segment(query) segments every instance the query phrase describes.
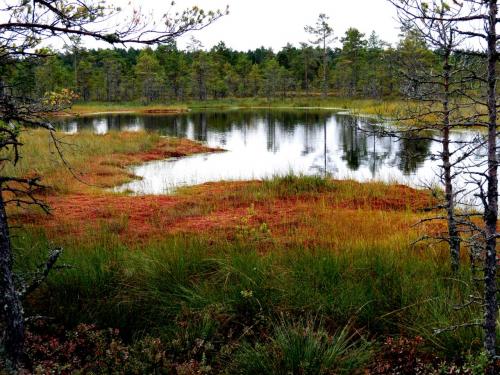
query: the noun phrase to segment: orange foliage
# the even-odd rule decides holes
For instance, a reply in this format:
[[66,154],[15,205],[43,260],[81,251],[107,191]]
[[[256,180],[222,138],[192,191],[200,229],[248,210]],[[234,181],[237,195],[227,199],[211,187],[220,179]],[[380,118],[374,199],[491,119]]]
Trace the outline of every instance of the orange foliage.
[[[251,187],[258,187],[261,182],[252,181],[248,182],[232,182],[210,183],[195,187],[188,193],[171,196],[122,196],[110,194],[75,194],[59,197],[47,197],[54,213],[49,217],[32,213],[18,216],[17,220],[23,223],[45,228],[50,237],[69,240],[85,236],[91,236],[103,230],[116,234],[126,243],[144,242],[161,239],[168,235],[183,234],[203,236],[221,240],[233,240],[251,233],[261,234],[271,243],[284,245],[301,244],[305,246],[325,246],[340,250],[344,245],[353,246],[357,242],[376,245],[392,239],[396,236],[406,236],[417,233],[411,227],[422,215],[418,210],[429,203],[428,194],[402,186],[389,186],[385,197],[372,198],[366,197],[339,199],[335,191],[287,197],[271,197],[257,201],[251,194],[243,194]],[[262,224],[268,229],[266,233],[259,233]],[[337,180],[336,184],[352,183]]]

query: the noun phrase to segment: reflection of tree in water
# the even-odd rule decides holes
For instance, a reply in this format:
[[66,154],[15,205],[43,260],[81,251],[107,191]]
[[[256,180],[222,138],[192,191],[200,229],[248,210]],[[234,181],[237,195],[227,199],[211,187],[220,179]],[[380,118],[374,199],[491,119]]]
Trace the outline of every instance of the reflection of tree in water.
[[308,155],[312,153],[316,150],[315,143],[317,138],[315,136],[318,132],[318,126],[325,123],[326,123],[327,119],[331,117],[331,115],[325,115],[321,113],[315,112],[305,111],[298,119],[299,124],[303,126],[304,132],[303,143],[304,141],[303,151],[302,149],[301,155],[304,156]]
[[340,133],[340,138],[344,155],[341,158],[347,162],[348,168],[354,171],[358,170],[363,162],[367,160],[368,153],[367,148],[367,136],[366,132],[360,130],[358,126],[358,121],[355,117],[349,116],[337,116],[337,121],[342,125],[339,127]]
[[130,129],[131,126],[136,125],[138,129],[142,129],[148,132],[158,132],[160,135],[176,137],[187,137],[188,121],[186,116],[173,116],[151,115],[113,115],[114,120],[110,123],[111,129],[125,130]]
[[233,112],[214,112],[209,111],[205,112],[195,112],[191,113],[187,116],[194,126],[194,139],[201,141],[206,141],[208,138],[208,131],[215,131],[219,133],[226,133],[232,130],[233,123],[232,116]]
[[416,139],[406,138],[399,141],[400,148],[396,156],[398,164],[398,168],[406,175],[413,173],[424,163],[426,159],[430,154],[430,149],[432,141],[427,139]]
[[[322,140],[322,152],[318,154],[315,158],[311,167],[311,170],[315,170],[318,174],[326,176],[331,175],[339,170],[333,162],[328,145],[331,141],[328,137],[328,116],[321,116],[323,117],[317,121],[321,121],[321,123],[315,123],[316,127],[314,130],[318,134],[317,138]],[[307,125],[307,127],[311,127],[314,125]],[[321,128],[320,128],[316,125],[321,125]],[[321,136],[319,136],[319,132],[321,132]]]
[[310,125],[306,123],[304,126],[304,144],[303,149],[301,153],[302,156],[305,156],[315,151],[313,140],[314,142],[314,137],[313,139],[311,129],[311,125]]
[[143,118],[144,126],[144,130],[151,132],[159,132],[161,135],[181,138],[183,137],[187,137],[189,125],[189,119],[185,116],[148,116]]
[[208,138],[207,134],[208,130],[207,123],[207,115],[204,113],[200,113],[196,118],[194,122],[194,134],[193,136],[195,140],[203,142],[206,142]]
[[305,155],[315,150],[311,143],[315,140],[311,136],[311,130],[315,126],[317,127],[325,116],[317,113],[312,114],[308,111],[289,111],[273,110],[271,111],[267,111],[263,119],[267,126],[267,147],[268,151],[275,152],[279,151],[280,146],[280,142],[286,142],[286,138],[293,138],[298,128],[305,128],[304,150],[302,154]]
[[391,157],[393,151],[392,148],[392,144],[393,140],[389,137],[383,137],[379,136],[382,130],[382,126],[370,124],[367,141],[368,141],[368,149],[367,160],[368,164],[372,177],[376,177],[378,170],[385,164],[387,159]]
[[56,128],[65,132],[70,131],[78,131],[89,130],[93,131],[95,127],[94,126],[97,121],[102,121],[103,117],[82,116],[76,119],[63,119],[56,122]]
[[267,150],[271,152],[276,153],[279,149],[279,143],[277,137],[277,130],[276,117],[272,116],[270,112],[269,111],[267,117],[266,115],[267,131],[266,135],[267,137]]

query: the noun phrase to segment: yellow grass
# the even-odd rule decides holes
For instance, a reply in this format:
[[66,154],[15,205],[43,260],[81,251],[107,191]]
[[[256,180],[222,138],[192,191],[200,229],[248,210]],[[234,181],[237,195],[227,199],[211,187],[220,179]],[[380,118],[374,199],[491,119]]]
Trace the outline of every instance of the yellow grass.
[[160,137],[157,133],[139,132],[111,132],[104,135],[100,135],[89,132],[84,132],[72,135],[56,133],[58,149],[54,140],[47,131],[39,130],[32,130],[22,133],[21,140],[23,146],[21,150],[21,158],[17,165],[5,164],[3,170],[3,174],[21,177],[32,176],[42,176],[44,184],[59,193],[72,193],[111,187],[129,181],[135,177],[128,172],[127,167],[144,161],[167,158],[172,155],[187,155],[198,152],[205,152],[211,150],[199,143],[182,139]]

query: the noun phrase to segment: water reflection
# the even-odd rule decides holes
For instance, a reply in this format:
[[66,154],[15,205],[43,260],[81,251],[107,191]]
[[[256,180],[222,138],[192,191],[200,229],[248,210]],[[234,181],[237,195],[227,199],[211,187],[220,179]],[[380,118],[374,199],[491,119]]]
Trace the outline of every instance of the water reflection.
[[343,160],[345,160],[349,169],[355,171],[359,169],[364,161],[367,161],[367,132],[362,132],[358,126],[358,121],[355,117],[347,116],[343,116],[339,118],[339,123],[341,126],[341,142],[343,146]]
[[428,140],[397,140],[381,137],[372,131],[376,125],[366,118],[359,118],[344,114],[318,110],[233,110],[197,112],[174,116],[121,114],[61,120],[58,126],[64,131],[74,133],[85,129],[100,134],[112,131],[156,131],[165,136],[184,137],[206,143],[211,146],[224,148],[229,152],[206,155],[199,155],[183,159],[152,162],[133,168],[135,174],[143,177],[143,181],[135,181],[119,189],[144,193],[161,193],[179,185],[203,183],[208,181],[261,178],[292,172],[306,174],[329,174],[337,178],[396,180],[407,184],[435,177],[439,165],[427,157],[439,149],[439,144]]
[[417,142],[410,139],[405,138],[400,141],[400,149],[397,154],[398,166],[405,174],[409,174],[417,170],[419,166],[423,164],[430,153],[431,141],[426,139],[422,139]]

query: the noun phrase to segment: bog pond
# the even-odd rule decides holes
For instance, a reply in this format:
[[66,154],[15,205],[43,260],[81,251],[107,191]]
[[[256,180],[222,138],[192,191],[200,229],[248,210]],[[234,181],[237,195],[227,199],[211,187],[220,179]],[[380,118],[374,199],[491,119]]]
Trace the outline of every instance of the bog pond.
[[[223,148],[225,152],[198,155],[181,158],[150,162],[130,168],[141,179],[116,188],[117,191],[127,191],[137,194],[161,194],[170,192],[177,187],[221,180],[241,180],[260,179],[292,173],[306,175],[329,175],[337,179],[354,179],[360,181],[380,180],[418,186],[426,185],[438,179],[440,162],[431,157],[441,149],[441,144],[431,139],[415,140],[384,137],[372,130],[385,125],[372,118],[328,110],[308,109],[238,110],[213,110],[192,112],[176,115],[114,114],[62,119],[58,120],[57,125],[60,130],[71,133],[87,130],[102,134],[111,131],[155,131],[165,136],[182,137],[206,143],[210,147]],[[458,142],[472,137],[470,133],[458,132],[453,134],[453,139]]]

